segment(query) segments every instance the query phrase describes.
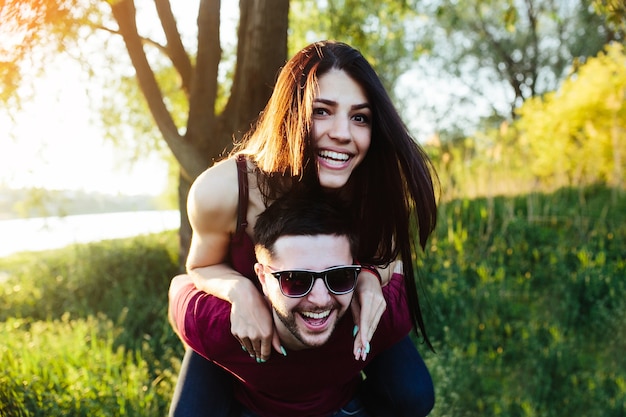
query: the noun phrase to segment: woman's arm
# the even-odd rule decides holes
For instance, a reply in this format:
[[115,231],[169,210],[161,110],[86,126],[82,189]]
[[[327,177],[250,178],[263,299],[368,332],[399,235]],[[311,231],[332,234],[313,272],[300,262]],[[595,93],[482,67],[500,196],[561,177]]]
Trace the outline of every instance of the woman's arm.
[[190,189],[188,201],[188,213],[193,233],[189,253],[186,264],[187,270],[198,289],[231,303],[231,332],[247,350],[250,355],[261,361],[269,359],[272,343],[275,338],[275,346],[280,352],[280,344],[277,337],[274,337],[272,316],[264,298],[251,281],[234,270],[227,262],[230,246],[230,241],[237,224],[238,192],[237,168],[235,160],[231,158],[212,167],[199,176]]
[[396,260],[391,263],[384,268],[372,265],[362,269],[359,275],[354,299],[351,305],[352,314],[355,319],[355,323],[359,323],[358,328],[355,333],[355,338],[353,350],[355,358],[365,360],[369,351],[369,342],[372,338],[377,327],[380,319],[386,308],[386,302],[383,296],[381,287],[387,285],[394,273],[402,273],[402,261]]

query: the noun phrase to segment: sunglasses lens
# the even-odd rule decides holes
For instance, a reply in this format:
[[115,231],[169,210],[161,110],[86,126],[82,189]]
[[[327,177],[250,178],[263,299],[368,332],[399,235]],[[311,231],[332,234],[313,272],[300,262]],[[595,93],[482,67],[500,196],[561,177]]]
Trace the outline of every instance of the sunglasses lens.
[[308,292],[312,285],[313,277],[310,273],[298,271],[291,272],[287,271],[280,274],[280,283],[283,293],[289,296],[300,296]]
[[356,282],[356,277],[357,275],[355,270],[351,268],[340,268],[342,269],[331,270],[326,273],[326,277],[329,289],[333,292],[338,293],[345,293],[349,292],[353,290]]

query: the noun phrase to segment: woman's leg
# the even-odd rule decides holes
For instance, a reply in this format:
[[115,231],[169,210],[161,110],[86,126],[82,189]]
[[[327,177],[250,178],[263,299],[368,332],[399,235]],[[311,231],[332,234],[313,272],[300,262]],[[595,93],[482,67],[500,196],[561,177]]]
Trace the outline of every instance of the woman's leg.
[[185,353],[169,412],[169,417],[228,417],[233,397],[232,390],[232,377],[227,372],[188,348]]
[[434,405],[434,389],[432,379],[426,366],[410,337],[408,336],[375,358],[365,369],[366,379],[364,383],[364,399],[367,399],[367,406],[373,415],[380,416],[390,416],[419,417],[428,415]]

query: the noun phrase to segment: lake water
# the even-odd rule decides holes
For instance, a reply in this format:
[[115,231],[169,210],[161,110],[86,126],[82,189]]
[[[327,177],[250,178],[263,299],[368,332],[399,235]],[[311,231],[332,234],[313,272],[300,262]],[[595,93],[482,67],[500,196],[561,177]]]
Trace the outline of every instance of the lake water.
[[26,219],[0,220],[0,257],[23,251],[35,251],[60,248],[75,243],[84,243],[102,240],[129,237],[175,229],[180,226],[179,211],[146,211],[77,215],[62,217],[30,218]]

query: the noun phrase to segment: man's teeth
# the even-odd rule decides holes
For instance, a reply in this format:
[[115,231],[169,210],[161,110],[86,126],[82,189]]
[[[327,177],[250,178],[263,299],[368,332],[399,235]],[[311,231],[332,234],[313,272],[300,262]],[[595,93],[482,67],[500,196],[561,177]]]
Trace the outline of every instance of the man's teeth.
[[301,312],[301,314],[305,317],[312,319],[322,319],[328,317],[330,313],[330,309],[326,311],[317,313],[313,312]]
[[349,155],[345,153],[342,153],[325,150],[323,150],[319,152],[319,156],[323,158],[328,159],[336,160],[344,162],[348,160],[349,159]]

